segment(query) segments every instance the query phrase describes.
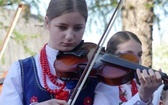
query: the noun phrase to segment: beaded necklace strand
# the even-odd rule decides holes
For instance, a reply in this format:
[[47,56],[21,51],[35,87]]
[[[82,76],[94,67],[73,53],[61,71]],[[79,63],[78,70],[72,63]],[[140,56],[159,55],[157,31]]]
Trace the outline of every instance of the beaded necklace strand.
[[[44,87],[46,90],[47,91],[51,93],[52,94],[54,94],[55,98],[58,99],[64,100],[68,100],[69,95],[69,91],[65,91],[64,89],[66,85],[64,84],[66,83],[61,83],[57,82],[57,78],[58,79],[56,75],[51,74],[49,64],[47,58],[46,49],[46,45],[48,44],[45,44],[40,53],[40,62],[43,73],[43,79]],[[60,88],[54,90],[49,88],[49,87],[46,81],[47,78],[45,77],[48,77],[52,83],[58,87]]]

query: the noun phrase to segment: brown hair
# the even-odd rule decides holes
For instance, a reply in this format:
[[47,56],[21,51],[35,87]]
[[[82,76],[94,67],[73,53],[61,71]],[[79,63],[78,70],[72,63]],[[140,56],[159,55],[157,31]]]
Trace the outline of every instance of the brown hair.
[[142,45],[141,41],[139,39],[134,33],[127,31],[120,31],[116,33],[109,39],[109,40],[107,44],[106,52],[113,54],[115,54],[115,53],[118,48],[117,48],[119,44],[125,43],[126,42],[130,40],[131,39],[133,39]]
[[48,18],[50,22],[53,18],[58,17],[66,13],[77,11],[80,12],[84,17],[86,22],[87,20],[88,14],[87,5],[85,0],[51,0],[48,7],[46,15]]

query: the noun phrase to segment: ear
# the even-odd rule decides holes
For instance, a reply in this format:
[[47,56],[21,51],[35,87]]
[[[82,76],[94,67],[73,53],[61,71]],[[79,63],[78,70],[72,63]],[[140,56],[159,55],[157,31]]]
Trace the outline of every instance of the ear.
[[49,20],[47,16],[45,16],[45,26],[48,30],[49,28]]

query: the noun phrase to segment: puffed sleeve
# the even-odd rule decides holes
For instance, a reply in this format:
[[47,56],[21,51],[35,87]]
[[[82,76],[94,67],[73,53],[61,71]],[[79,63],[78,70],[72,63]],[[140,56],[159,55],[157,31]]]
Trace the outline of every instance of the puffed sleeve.
[[161,94],[163,90],[164,85],[161,85],[154,93],[152,103],[155,105],[159,105],[160,100],[161,96]]
[[17,62],[13,63],[10,69],[9,69],[4,81],[2,89],[0,96],[0,104],[3,105],[23,105],[22,100],[22,93],[21,78],[21,73],[20,68],[18,60]]
[[147,103],[145,103],[142,101],[141,100],[138,94],[137,94],[128,101],[127,103],[121,105],[130,105],[130,103],[135,103],[132,105],[159,105],[161,94],[163,90],[164,84],[162,85],[154,92],[153,97],[151,101]]
[[145,103],[141,100],[138,93],[135,95],[130,99],[126,102],[121,104],[121,102],[119,98],[119,90],[118,86],[111,86],[101,83],[99,83],[96,87],[95,92],[94,105],[149,105],[150,104],[152,100],[148,101],[150,102]]
[[92,105],[118,105],[120,101],[119,98],[119,91],[118,86],[110,86],[102,83],[98,83],[98,85],[96,87],[95,91],[94,104]]

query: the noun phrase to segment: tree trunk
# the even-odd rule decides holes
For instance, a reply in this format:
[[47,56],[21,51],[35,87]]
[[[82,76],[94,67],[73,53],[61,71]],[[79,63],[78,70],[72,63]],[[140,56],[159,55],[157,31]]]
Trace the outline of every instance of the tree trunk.
[[123,24],[122,29],[125,30],[130,31],[136,34],[140,39],[142,43],[143,56],[142,57],[142,65],[144,65],[148,67],[152,67],[152,39],[153,23],[153,19],[154,15],[153,10],[153,0],[126,0],[126,2],[124,4],[122,11],[122,22]]

